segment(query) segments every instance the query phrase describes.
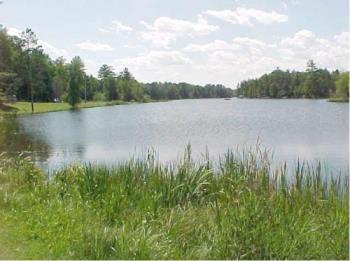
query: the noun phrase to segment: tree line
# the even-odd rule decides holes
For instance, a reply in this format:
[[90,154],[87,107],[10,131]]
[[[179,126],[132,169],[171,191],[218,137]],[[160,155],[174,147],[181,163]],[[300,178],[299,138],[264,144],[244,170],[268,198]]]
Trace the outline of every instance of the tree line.
[[278,68],[270,73],[269,74],[265,74],[258,78],[243,81],[238,85],[236,94],[241,97],[256,98],[325,98],[336,97],[345,99],[349,99],[349,73],[336,70],[332,72],[326,69],[317,68],[315,63],[313,60],[309,60],[306,67],[306,71],[302,72],[294,71],[283,71]]
[[68,101],[73,107],[82,100],[88,101],[95,100],[108,100],[141,101],[165,99],[210,98],[215,98],[228,97],[232,96],[232,90],[221,85],[207,85],[203,87],[186,83],[158,83],[144,84],[136,80],[126,67],[121,73],[116,73],[111,66],[105,64],[100,67],[97,77],[86,74],[84,64],[81,58],[76,56],[69,63],[62,57],[53,60],[44,51],[42,47],[38,44],[38,40],[34,32],[30,28],[23,31],[20,36],[9,36],[5,28],[0,28],[0,102],[7,97],[14,96],[17,100],[24,101],[41,102]]
[[235,92],[231,89],[219,84],[216,85],[210,84],[203,86],[189,84],[184,82],[180,83],[163,82],[154,82],[145,84],[145,91],[150,98],[155,100],[162,99],[187,99],[210,98],[223,98],[232,97]]

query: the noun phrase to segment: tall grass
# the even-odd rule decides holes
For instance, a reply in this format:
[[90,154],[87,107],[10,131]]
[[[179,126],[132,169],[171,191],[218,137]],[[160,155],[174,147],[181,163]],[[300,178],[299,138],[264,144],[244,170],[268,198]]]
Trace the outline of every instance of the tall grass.
[[7,231],[8,240],[0,239],[13,254],[12,258],[106,259],[349,259],[349,188],[347,180],[339,178],[323,179],[320,167],[309,168],[305,165],[298,165],[292,177],[287,177],[285,166],[272,171],[268,153],[259,150],[239,152],[230,150],[217,162],[212,162],[208,155],[201,161],[193,161],[189,146],[182,161],[162,166],[151,153],[143,160],[133,159],[110,168],[88,164],[71,166],[59,171],[50,179],[28,160],[20,157],[9,159],[3,156],[0,162],[0,231]]

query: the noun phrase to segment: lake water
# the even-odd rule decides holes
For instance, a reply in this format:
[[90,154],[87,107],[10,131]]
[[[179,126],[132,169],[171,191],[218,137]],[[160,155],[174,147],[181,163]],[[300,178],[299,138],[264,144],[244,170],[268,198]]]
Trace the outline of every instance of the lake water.
[[258,140],[262,147],[273,151],[275,164],[286,162],[292,166],[299,159],[314,163],[318,161],[325,163],[332,172],[348,173],[349,165],[349,103],[331,103],[323,100],[234,99],[230,100],[217,99],[183,100],[166,102],[105,107],[22,116],[3,121],[0,130],[0,151],[17,152],[23,151],[33,157],[36,162],[46,169],[52,170],[77,161],[104,163],[110,165],[134,155],[142,155],[152,146],[157,152],[161,161],[165,162],[178,159],[183,153],[186,144],[190,143],[195,157],[200,157],[208,147],[210,155],[215,159],[229,148],[242,148],[256,145]]

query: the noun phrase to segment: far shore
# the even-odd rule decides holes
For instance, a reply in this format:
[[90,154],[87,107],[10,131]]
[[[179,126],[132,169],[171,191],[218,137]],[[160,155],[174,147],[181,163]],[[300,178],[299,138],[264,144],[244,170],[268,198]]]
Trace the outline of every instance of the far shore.
[[349,98],[331,98],[327,100],[330,102],[340,102],[345,103],[343,102],[347,103],[345,102],[349,103]]
[[[143,103],[166,102],[171,100],[162,99],[162,100],[135,101],[125,101],[121,100],[107,101],[92,101],[82,102],[78,104],[75,108],[71,107],[68,103],[64,102],[60,102],[56,103],[52,102],[34,102],[34,114],[51,112],[64,111],[76,109],[80,109],[111,106],[122,105],[138,104]],[[10,103],[6,103],[0,104],[0,115],[25,115],[32,114],[31,109],[31,103],[27,102],[19,101],[21,102]],[[301,99],[316,100],[326,100],[330,102],[335,102],[348,103],[350,99],[338,98],[322,98],[324,99],[316,98],[282,98],[260,97],[251,98],[249,97],[239,97],[235,96],[230,98],[247,99],[256,99],[287,100],[297,100]]]
[[334,97],[328,98],[297,98],[291,97],[293,98],[283,97],[276,98],[272,97],[240,97],[236,96],[232,98],[245,99],[258,99],[265,100],[263,99],[274,100],[299,100],[303,99],[310,100],[326,100],[330,102],[340,102],[344,103],[349,102],[349,99],[347,98],[338,98]]

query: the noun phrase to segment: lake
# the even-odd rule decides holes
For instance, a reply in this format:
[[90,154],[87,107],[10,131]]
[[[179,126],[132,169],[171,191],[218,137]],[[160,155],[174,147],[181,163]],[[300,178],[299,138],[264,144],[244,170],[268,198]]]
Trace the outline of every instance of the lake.
[[150,147],[156,150],[161,161],[166,162],[178,159],[183,155],[185,146],[190,142],[194,157],[199,158],[208,148],[211,158],[217,158],[229,148],[244,148],[258,144],[263,148],[267,148],[273,152],[275,165],[285,162],[291,167],[300,159],[313,163],[320,162],[326,165],[328,169],[335,173],[348,173],[349,165],[349,103],[333,103],[322,100],[287,99],[283,100],[265,99],[233,99],[229,100],[215,99],[187,100],[93,108],[74,111],[66,111],[14,117],[0,122],[0,150],[12,153],[22,152],[29,155],[42,167],[49,170],[54,170],[70,163],[78,161],[100,163],[112,165],[119,161],[128,159],[133,155],[139,156],[145,154]]

